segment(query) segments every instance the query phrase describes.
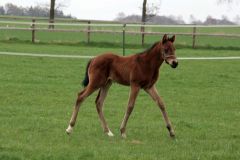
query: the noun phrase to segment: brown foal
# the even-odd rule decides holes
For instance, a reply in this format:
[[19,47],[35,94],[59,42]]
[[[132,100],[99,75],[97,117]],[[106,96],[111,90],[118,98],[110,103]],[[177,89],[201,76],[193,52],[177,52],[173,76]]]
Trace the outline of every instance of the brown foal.
[[175,48],[173,44],[175,40],[175,35],[169,39],[167,35],[164,35],[161,41],[155,43],[152,47],[145,51],[141,53],[128,56],[124,57],[108,53],[98,56],[90,60],[86,70],[86,75],[83,84],[85,87],[78,95],[76,102],[69,125],[66,131],[69,135],[71,133],[75,124],[81,103],[91,94],[95,91],[100,90],[96,99],[96,106],[100,121],[104,131],[108,136],[113,136],[113,134],[110,130],[104,117],[103,111],[102,110],[104,101],[107,95],[107,93],[113,81],[114,82],[131,87],[127,109],[121,124],[120,130],[122,137],[126,138],[126,128],[127,122],[132,111],[134,107],[135,101],[140,89],[144,89],[152,98],[156,102],[159,107],[161,111],[166,124],[168,130],[171,137],[175,136],[173,128],[167,114],[163,101],[159,95],[155,86],[157,80],[159,75],[159,69],[161,65],[164,61],[168,64],[173,68],[176,68],[178,64],[175,54]]

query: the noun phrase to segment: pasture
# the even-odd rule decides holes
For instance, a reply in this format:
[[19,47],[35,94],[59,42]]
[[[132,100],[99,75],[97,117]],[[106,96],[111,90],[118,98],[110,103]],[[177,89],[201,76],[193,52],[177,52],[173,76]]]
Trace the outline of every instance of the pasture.
[[[65,130],[68,124],[77,93],[82,87],[80,83],[84,77],[85,67],[88,61],[87,59],[36,57],[27,57],[0,55],[0,160],[14,160],[68,159],[138,159],[142,160],[157,159],[175,160],[198,159],[202,160],[217,159],[240,159],[240,128],[239,124],[240,118],[240,64],[239,60],[181,60],[178,68],[174,70],[165,64],[161,68],[159,80],[157,86],[159,92],[166,104],[168,112],[177,136],[174,140],[169,137],[159,109],[147,94],[141,91],[137,99],[135,107],[127,125],[127,139],[121,139],[119,128],[127,106],[129,88],[115,84],[111,88],[105,102],[104,113],[110,127],[115,136],[110,138],[104,135],[98,118],[94,102],[96,93],[90,96],[83,104],[80,110],[76,126],[71,136],[66,135]],[[111,51],[121,54],[122,50],[119,46],[108,42],[99,42],[103,39],[109,40],[109,38],[99,36],[99,41],[89,44],[68,42],[67,38],[64,43],[55,41],[32,44],[25,40],[26,34],[19,32],[8,39],[1,39],[0,46],[0,51],[5,51],[29,53],[67,54],[72,55],[97,55],[101,53]],[[177,40],[177,56],[181,57],[212,56],[239,56],[239,39],[233,39],[216,41],[212,39],[203,38],[202,43],[198,49],[190,49],[188,45],[189,41],[184,36]],[[127,54],[136,53],[143,50],[132,38],[126,49]],[[155,41],[156,37],[149,40],[145,47]],[[66,38],[64,34],[59,34],[59,39]],[[51,37],[44,33],[42,39]],[[216,44],[215,48],[211,49],[211,44]],[[2,31],[4,36],[10,34]],[[67,37],[72,40],[71,36]]]

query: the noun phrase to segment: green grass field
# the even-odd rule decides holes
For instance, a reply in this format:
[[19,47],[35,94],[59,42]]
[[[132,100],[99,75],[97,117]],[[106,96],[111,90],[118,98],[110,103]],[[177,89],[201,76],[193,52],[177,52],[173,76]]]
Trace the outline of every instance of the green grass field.
[[[71,136],[66,135],[65,130],[68,124],[77,93],[82,89],[81,83],[88,59],[27,57],[0,55],[0,160],[65,160],[84,160],[88,159],[117,160],[215,160],[238,160],[240,156],[240,108],[240,60],[181,60],[178,69],[171,69],[166,63],[161,67],[160,76],[157,87],[166,104],[168,112],[176,133],[176,137],[173,141],[169,136],[159,109],[147,94],[142,91],[138,97],[134,110],[129,120],[127,128],[127,139],[122,139],[119,130],[121,122],[125,112],[130,88],[114,84],[111,88],[105,102],[104,113],[111,129],[116,136],[108,137],[103,133],[97,114],[94,101],[97,93],[90,96],[82,105],[74,131]],[[34,44],[24,40],[24,36],[28,37],[22,33],[7,32],[17,39],[0,39],[0,51],[31,53],[63,54],[76,55],[95,55],[111,51],[120,55],[122,52],[121,45],[117,43],[101,41],[101,39],[108,39],[108,35],[100,37],[98,41],[87,44],[80,42],[68,42],[63,38],[71,35],[62,34],[58,35],[62,42],[53,42],[47,41]],[[223,56],[240,56],[239,50],[240,42],[236,39],[232,41],[215,39],[203,39],[198,49],[191,49],[188,40],[182,44],[181,38],[176,40],[177,48],[176,54],[180,57]],[[137,53],[156,41],[156,37],[149,37],[148,42],[144,48],[139,46],[137,38],[131,37],[131,42],[127,46],[127,54]],[[48,39],[47,34],[40,34],[43,38]],[[216,46],[211,47],[215,40]]]

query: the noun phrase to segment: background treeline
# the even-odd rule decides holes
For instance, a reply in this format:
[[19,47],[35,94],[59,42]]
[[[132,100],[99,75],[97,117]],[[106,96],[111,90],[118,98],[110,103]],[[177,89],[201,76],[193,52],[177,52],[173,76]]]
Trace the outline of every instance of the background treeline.
[[[210,16],[207,17],[204,21],[198,20],[192,15],[191,15],[188,23],[192,24],[207,25],[229,25],[238,24],[235,22],[230,21],[227,17],[223,16],[222,17],[221,19],[217,19]],[[156,16],[149,18],[147,22],[148,23],[156,24],[169,25],[186,24],[186,23],[181,16],[162,16],[156,15]],[[115,20],[123,22],[139,22],[140,24],[142,16],[138,15],[127,15],[126,17],[124,13],[119,13],[116,19]]]
[[[27,7],[18,6],[11,3],[8,3],[4,6],[0,6],[0,15],[4,15],[19,16],[25,16],[42,17],[49,17],[49,6],[43,5],[39,5]],[[71,18],[73,17],[69,14],[70,15],[65,15],[61,9],[56,8],[55,11],[55,17],[64,18]]]
[[[19,16],[41,17],[49,17],[49,5],[38,5],[27,7],[18,6],[11,3],[8,3],[3,6],[0,6],[0,15]],[[238,16],[236,17],[234,22],[229,20],[226,16],[223,15],[221,19],[217,19],[210,16],[209,16],[203,21],[199,20],[194,17],[194,15],[190,15],[189,19],[190,19],[188,23],[193,24],[214,25],[231,25],[235,24],[240,23],[240,17]],[[176,24],[186,24],[186,23],[181,16],[163,16],[155,15],[150,17],[148,17],[146,22],[148,23],[157,24],[175,25]],[[130,22],[137,22],[141,23],[142,19],[142,15],[126,15],[122,12],[120,13],[119,13],[115,19],[116,21],[132,23]],[[67,15],[63,13],[63,12],[60,8],[62,7],[58,7],[56,8],[55,9],[55,17],[62,18],[76,18],[69,14]]]

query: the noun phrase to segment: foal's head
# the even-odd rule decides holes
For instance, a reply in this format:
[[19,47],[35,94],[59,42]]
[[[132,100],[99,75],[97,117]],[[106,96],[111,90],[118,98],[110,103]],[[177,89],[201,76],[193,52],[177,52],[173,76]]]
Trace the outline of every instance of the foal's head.
[[166,63],[170,65],[172,68],[176,68],[178,66],[178,62],[175,54],[175,50],[176,50],[173,44],[175,40],[175,35],[174,35],[170,38],[165,34],[162,39],[162,45],[161,52],[162,56]]

